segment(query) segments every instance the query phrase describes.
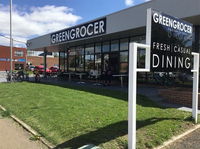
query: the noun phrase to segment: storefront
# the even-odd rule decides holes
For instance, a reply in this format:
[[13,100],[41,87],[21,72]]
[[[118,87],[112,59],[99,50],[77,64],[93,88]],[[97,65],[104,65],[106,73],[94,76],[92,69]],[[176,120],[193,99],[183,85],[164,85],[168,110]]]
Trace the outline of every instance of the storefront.
[[[167,0],[154,0],[126,9],[120,11],[82,24],[55,32],[36,38],[27,41],[28,50],[32,50],[55,51],[59,52],[59,65],[60,69],[64,72],[84,72],[88,73],[92,70],[98,71],[98,74],[102,74],[107,69],[111,69],[113,74],[128,74],[128,68],[129,44],[131,42],[145,43],[146,27],[146,9],[151,8],[165,12],[169,14],[183,19],[184,20],[188,21],[194,25],[193,41],[194,51],[199,52],[200,46],[200,4],[199,0]],[[141,68],[144,62],[144,51],[140,50],[138,58],[139,63],[138,64]]]

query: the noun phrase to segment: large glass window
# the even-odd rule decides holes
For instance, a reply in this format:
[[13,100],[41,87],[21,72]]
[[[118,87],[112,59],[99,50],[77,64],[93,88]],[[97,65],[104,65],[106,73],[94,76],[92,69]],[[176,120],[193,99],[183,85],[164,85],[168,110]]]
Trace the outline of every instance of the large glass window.
[[145,68],[145,49],[139,48],[138,47],[137,60],[137,67],[140,68]]
[[113,75],[114,74],[118,74],[119,72],[119,60],[120,60],[119,56],[119,52],[112,52],[111,54],[110,52],[109,59],[109,67],[111,70]]
[[85,52],[85,71],[88,72],[91,70],[94,70],[94,45],[88,45],[87,47],[86,45]]
[[119,51],[119,41],[117,40],[115,40],[111,42],[111,52],[114,51]]
[[102,67],[101,62],[101,54],[99,53],[95,55],[95,70],[99,71],[98,72],[98,74],[101,74],[101,65]]
[[120,51],[124,51],[129,49],[128,46],[129,48],[128,38],[124,39],[121,39],[120,42]]
[[81,72],[85,71],[84,70],[84,47],[80,47],[82,46],[76,48],[76,71]]
[[146,40],[145,41],[145,36],[135,36],[137,37],[132,37],[130,41],[132,42],[143,43],[144,44]]
[[65,51],[65,69],[63,70],[68,71],[68,53],[69,52]]
[[65,69],[65,53],[66,52],[62,51],[58,53],[60,53],[59,65],[61,65],[59,67],[61,71],[64,71]]
[[68,59],[69,71],[75,71],[75,48],[70,48],[68,51],[68,56],[69,54]]
[[[137,61],[137,67],[140,68],[144,68],[145,66],[145,49],[139,48],[138,47]],[[145,36],[135,36],[137,37],[132,37],[130,41],[133,42],[141,43],[145,43]]]
[[104,52],[110,52],[110,46],[109,42],[105,42],[103,43],[102,52],[106,53]]
[[108,69],[109,65],[109,54],[102,54],[103,56],[102,55],[103,60],[102,58],[103,62],[103,69],[102,67],[103,70],[101,71],[106,71]]
[[128,51],[123,51],[125,52],[120,52],[120,73],[127,73],[128,71]]
[[95,46],[95,53],[101,53],[101,43],[96,43]]
[[95,46],[95,66],[94,70],[97,70],[99,75],[100,73],[101,75],[101,69],[102,65],[101,62],[102,64],[101,57],[101,52],[102,46],[101,48],[101,43],[96,43]]

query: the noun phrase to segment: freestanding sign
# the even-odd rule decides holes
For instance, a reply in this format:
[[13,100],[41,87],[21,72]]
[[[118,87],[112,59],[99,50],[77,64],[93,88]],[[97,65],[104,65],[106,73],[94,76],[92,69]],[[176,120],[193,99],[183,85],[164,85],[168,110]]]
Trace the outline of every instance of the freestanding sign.
[[[129,48],[129,76],[128,99],[128,149],[136,149],[136,106],[137,76],[137,72],[149,72],[150,70],[156,72],[182,72],[193,71],[193,92],[192,111],[192,115],[197,124],[198,105],[198,101],[199,67],[199,54],[192,52],[192,25],[184,21],[166,14],[155,11],[150,9],[147,10],[147,16],[146,39],[146,45],[142,44],[134,43],[130,43]],[[137,52],[138,48],[142,48],[146,49],[145,64],[145,69],[137,68]],[[191,70],[192,64],[192,57],[194,57],[193,66],[193,70]]]
[[147,15],[148,15],[149,20],[147,26],[151,27],[148,37],[150,42],[149,42],[151,46],[151,71],[156,72],[184,72],[191,71],[192,61],[192,24],[189,23],[180,19],[170,16],[164,13],[153,10],[150,10]]

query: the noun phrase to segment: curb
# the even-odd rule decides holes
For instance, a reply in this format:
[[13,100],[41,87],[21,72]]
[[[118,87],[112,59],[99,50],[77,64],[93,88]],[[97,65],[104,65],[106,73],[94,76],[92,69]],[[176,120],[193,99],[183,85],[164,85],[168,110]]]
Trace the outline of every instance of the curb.
[[153,148],[156,149],[164,149],[162,148],[166,147],[172,143],[178,140],[187,135],[191,133],[197,129],[200,128],[200,124],[196,125],[192,128],[181,134],[177,136],[172,137],[171,139],[165,142],[161,145],[157,147]]
[[[25,129],[33,135],[36,136],[40,136],[40,134],[38,133],[28,125],[15,116],[14,115],[10,115],[10,117]],[[38,139],[45,145],[50,149],[52,149],[56,147],[48,141],[43,137],[39,137]],[[4,110],[2,111],[8,111],[1,105],[0,104],[0,109]]]

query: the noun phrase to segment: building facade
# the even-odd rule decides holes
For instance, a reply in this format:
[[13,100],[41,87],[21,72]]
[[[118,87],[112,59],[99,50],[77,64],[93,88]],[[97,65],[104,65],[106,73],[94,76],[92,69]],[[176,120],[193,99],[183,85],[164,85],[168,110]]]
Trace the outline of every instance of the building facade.
[[[26,65],[26,57],[27,49],[25,48],[21,48],[13,47],[13,53],[12,51],[13,58],[12,60],[13,64],[13,68],[11,69],[16,70],[17,70],[21,68],[23,69]],[[0,71],[4,71],[8,70],[9,71],[11,66],[10,63],[10,47],[6,46],[0,46]]]
[[[44,61],[43,56],[27,56],[27,63],[33,65],[33,66],[40,65],[44,65]],[[47,66],[48,68],[54,66],[58,66],[59,60],[59,58],[57,57],[47,57]]]
[[[198,0],[153,0],[148,2],[122,10],[118,12],[105,16],[96,19],[70,28],[68,28],[42,36],[27,41],[28,46],[28,50],[41,50],[49,52],[55,51],[59,52],[59,66],[61,70],[68,72],[88,72],[92,70],[97,70],[100,74],[110,68],[113,74],[128,74],[129,43],[132,42],[145,43],[146,35],[146,27],[147,9],[150,8],[167,13],[168,14],[180,18],[189,22],[193,24],[193,51],[199,52],[200,46],[200,1]],[[144,51],[141,49],[138,55],[138,65],[142,67],[144,63]]]

